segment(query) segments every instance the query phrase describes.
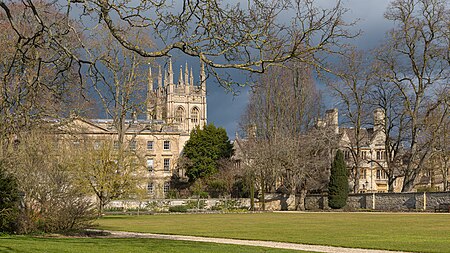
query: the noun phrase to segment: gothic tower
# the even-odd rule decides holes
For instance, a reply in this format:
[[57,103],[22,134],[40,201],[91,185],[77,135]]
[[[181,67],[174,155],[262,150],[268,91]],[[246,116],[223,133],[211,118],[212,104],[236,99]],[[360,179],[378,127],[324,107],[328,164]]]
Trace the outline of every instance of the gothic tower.
[[183,67],[180,67],[179,81],[174,83],[174,74],[171,60],[169,60],[168,71],[164,70],[164,80],[161,71],[161,66],[158,70],[157,86],[154,90],[153,83],[153,77],[151,67],[148,75],[147,112],[147,119],[152,120],[163,121],[167,124],[173,126],[177,126],[182,132],[189,133],[194,127],[198,126],[202,127],[206,124],[207,120],[206,87],[206,78],[204,64],[201,62],[200,79],[200,84],[194,84],[194,78],[192,68],[189,70],[187,62],[183,74]]

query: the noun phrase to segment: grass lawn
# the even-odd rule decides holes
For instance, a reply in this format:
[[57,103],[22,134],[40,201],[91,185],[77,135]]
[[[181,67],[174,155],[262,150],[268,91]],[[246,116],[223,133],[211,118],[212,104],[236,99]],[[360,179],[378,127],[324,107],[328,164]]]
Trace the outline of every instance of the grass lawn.
[[56,253],[75,253],[84,252],[107,253],[116,253],[131,252],[135,253],[146,252],[162,252],[166,253],[175,252],[215,252],[219,253],[240,252],[244,253],[265,252],[271,253],[280,252],[300,252],[294,251],[257,247],[206,243],[179,241],[148,239],[129,239],[85,238],[41,238],[25,236],[6,236],[0,238],[0,253],[10,252],[33,253],[37,252]]
[[425,252],[450,252],[450,214],[416,213],[261,213],[257,214],[195,214],[173,215],[117,216],[107,216],[97,221],[101,229],[170,234],[191,235],[213,237],[265,240],[300,243],[339,246]]

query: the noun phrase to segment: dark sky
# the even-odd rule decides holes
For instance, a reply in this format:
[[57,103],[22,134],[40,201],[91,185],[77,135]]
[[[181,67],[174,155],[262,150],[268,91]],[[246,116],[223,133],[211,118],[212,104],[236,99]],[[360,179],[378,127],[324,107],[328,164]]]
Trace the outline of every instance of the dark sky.
[[[343,4],[348,10],[346,17],[347,21],[355,20],[359,20],[353,30],[357,31],[361,29],[362,33],[359,38],[354,39],[348,42],[355,45],[360,49],[372,49],[382,42],[386,32],[393,24],[384,19],[383,15],[392,0],[343,0]],[[239,130],[239,120],[247,105],[250,90],[249,87],[239,88],[235,86],[235,95],[229,92],[218,84],[212,77],[207,79],[207,98],[208,122],[226,129],[230,139],[234,139],[235,132]],[[183,66],[183,72],[185,63],[192,67],[196,83],[199,83],[199,62],[197,58],[192,58],[173,52],[172,57],[174,72],[174,81],[177,82],[179,73],[180,66]],[[318,88],[322,90],[325,106],[329,108],[334,107],[335,103],[326,87],[317,81]],[[247,74],[239,71],[228,70],[228,73],[235,82],[243,83],[247,80]],[[327,0],[317,0],[317,3],[325,7],[331,7],[337,1]],[[155,69],[152,73],[157,73]],[[226,0],[234,2],[234,0]]]
[[[360,19],[354,30],[362,30],[363,34],[358,38],[351,42],[356,45],[361,49],[370,49],[378,45],[383,39],[387,30],[393,25],[390,22],[384,19],[383,15],[390,1],[386,0],[348,0],[343,3],[349,10],[346,17],[353,20]],[[247,88],[237,89],[241,93],[237,96],[234,96],[214,82],[213,78],[209,78],[207,81],[208,97],[207,95],[208,111],[208,122],[212,122],[217,126],[224,127],[227,131],[230,139],[234,139],[235,133],[238,129],[238,125],[242,112],[244,111],[248,101],[249,89]],[[241,81],[245,80],[241,73],[236,73],[229,71],[235,81]],[[325,88],[322,88],[325,98],[330,96]],[[328,4],[336,1],[322,0],[322,4]],[[180,61],[175,62],[174,65],[186,64],[180,58]],[[333,101],[325,101],[327,106],[332,106]],[[195,62],[193,62],[194,66],[194,75],[198,75],[198,71],[196,71]]]

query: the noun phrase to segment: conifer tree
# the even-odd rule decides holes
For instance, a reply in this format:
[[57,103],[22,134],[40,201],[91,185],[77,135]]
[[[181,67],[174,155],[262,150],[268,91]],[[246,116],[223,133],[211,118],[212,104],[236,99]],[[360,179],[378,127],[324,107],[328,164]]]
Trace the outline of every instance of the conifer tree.
[[336,154],[335,158],[332,164],[331,170],[330,181],[328,187],[328,204],[330,208],[335,209],[343,208],[346,204],[349,189],[348,184],[348,172],[345,164],[343,152],[339,149]]
[[6,173],[0,161],[0,232],[14,232],[16,228],[16,224],[19,212],[19,202],[20,198],[17,183],[14,177]]
[[217,172],[218,168],[218,160],[229,158],[233,155],[233,146],[230,142],[226,132],[224,128],[214,126],[213,124],[207,124],[202,130],[199,126],[193,130],[190,135],[190,139],[186,143],[184,150],[184,157],[188,158],[189,160],[186,170],[186,174],[189,178],[189,181],[193,182],[199,178],[204,178]]

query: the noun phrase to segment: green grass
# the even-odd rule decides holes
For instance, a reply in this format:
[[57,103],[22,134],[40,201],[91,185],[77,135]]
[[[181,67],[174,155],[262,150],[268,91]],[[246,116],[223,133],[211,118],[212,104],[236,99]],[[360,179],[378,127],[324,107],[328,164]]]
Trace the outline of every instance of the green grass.
[[123,216],[107,216],[98,221],[100,228],[114,230],[168,234],[193,235],[199,236],[246,239],[263,240],[350,247],[396,250],[422,252],[450,252],[450,214],[402,213],[261,213],[259,214],[197,214],[175,215]]
[[25,236],[10,236],[6,237],[0,237],[0,253],[7,253],[15,252],[28,253],[44,252],[49,253],[75,253],[84,252],[107,253],[116,253],[131,252],[135,253],[160,252],[168,253],[173,252],[215,252],[219,253],[238,252],[246,253],[263,252],[293,252],[295,251],[257,247],[206,243],[179,241],[148,239],[121,239],[93,238],[41,238]]

